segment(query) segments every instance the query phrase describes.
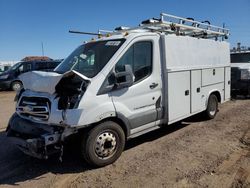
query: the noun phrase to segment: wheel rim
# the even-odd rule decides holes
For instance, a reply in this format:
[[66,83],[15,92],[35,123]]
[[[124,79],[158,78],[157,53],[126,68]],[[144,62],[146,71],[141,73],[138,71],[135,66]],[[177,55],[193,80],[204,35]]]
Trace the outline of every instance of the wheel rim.
[[116,137],[114,133],[110,131],[106,131],[98,135],[95,144],[95,152],[98,157],[102,159],[106,159],[112,157],[116,151],[117,149],[116,144],[117,146],[117,141]]
[[215,99],[211,99],[210,104],[210,112],[209,110],[210,114],[210,115],[214,116],[216,114],[217,108],[217,104]]
[[21,89],[21,85],[18,83],[14,83],[13,86],[13,90],[15,90],[16,91]]

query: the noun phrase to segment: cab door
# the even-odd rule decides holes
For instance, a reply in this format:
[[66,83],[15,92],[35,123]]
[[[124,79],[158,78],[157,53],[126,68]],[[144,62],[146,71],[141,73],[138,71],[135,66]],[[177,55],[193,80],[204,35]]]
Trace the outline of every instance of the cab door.
[[158,42],[160,38],[155,35],[153,36],[146,36],[137,38],[133,41],[130,44],[125,50],[121,57],[118,61],[115,66],[115,71],[117,72],[122,71],[124,65],[129,65],[132,67],[134,76],[134,84],[129,87],[115,90],[111,93],[113,101],[117,114],[122,116],[126,118],[129,122],[131,130],[139,127],[148,124],[149,126],[148,128],[155,125],[155,121],[159,118],[157,112],[159,111],[161,100],[161,93],[162,85],[161,80],[159,46]]
[[30,62],[25,62],[21,64],[15,71],[15,77],[17,77],[21,74],[32,70],[32,63]]

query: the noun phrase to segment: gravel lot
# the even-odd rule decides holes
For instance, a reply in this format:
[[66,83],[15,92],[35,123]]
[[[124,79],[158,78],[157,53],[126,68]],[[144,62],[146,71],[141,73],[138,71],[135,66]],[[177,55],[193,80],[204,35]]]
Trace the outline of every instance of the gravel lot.
[[0,187],[37,187],[41,188],[54,187],[162,187],[250,187],[250,100],[244,99],[239,99],[225,103],[220,106],[220,111],[214,120],[204,121],[201,117],[197,116],[187,119],[185,121],[169,126],[163,128],[129,141],[123,154],[114,164],[98,169],[93,169],[86,164],[79,156],[74,142],[68,145],[65,152],[62,163],[55,158],[52,158],[46,161],[34,159],[23,154],[10,143],[6,138],[4,130],[10,117],[14,110],[14,104],[13,99],[15,95],[13,92],[0,92]]
[[8,121],[12,114],[15,110],[15,106],[14,99],[16,93],[14,92],[8,92],[0,91],[0,131],[4,130],[7,127]]

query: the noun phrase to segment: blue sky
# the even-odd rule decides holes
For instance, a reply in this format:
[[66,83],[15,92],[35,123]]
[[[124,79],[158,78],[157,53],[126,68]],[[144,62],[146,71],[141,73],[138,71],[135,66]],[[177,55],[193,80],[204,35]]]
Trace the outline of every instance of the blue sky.
[[153,17],[158,17],[160,12],[168,13],[184,17],[192,17],[199,21],[206,20],[210,20],[211,24],[221,26],[224,22],[231,32],[229,41],[233,47],[239,40],[243,45],[250,46],[250,0],[211,0],[207,1],[195,0],[156,0],[152,1],[140,0],[113,1],[105,0],[100,1],[92,0],[87,1],[79,0],[0,0],[0,60],[19,60],[24,57],[30,55],[42,55],[41,42],[43,42],[45,55],[54,58],[65,58],[75,48],[84,41],[90,39],[91,36],[68,34],[69,29],[95,32],[99,29],[107,29],[111,30],[118,26],[136,26],[143,20]]

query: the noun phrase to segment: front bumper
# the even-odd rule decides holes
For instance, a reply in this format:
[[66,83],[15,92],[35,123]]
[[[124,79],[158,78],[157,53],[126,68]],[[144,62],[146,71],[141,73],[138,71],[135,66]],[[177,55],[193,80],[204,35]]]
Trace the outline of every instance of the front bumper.
[[31,121],[20,118],[17,114],[14,114],[11,118],[8,125],[7,130],[7,136],[11,142],[15,144],[22,152],[31,156],[41,159],[46,159],[51,155],[56,153],[60,153],[62,148],[62,139],[61,141],[63,129],[62,127],[54,127],[43,124],[35,123],[31,122]]
[[10,88],[11,86],[11,80],[0,80],[0,89],[4,89],[5,90]]

